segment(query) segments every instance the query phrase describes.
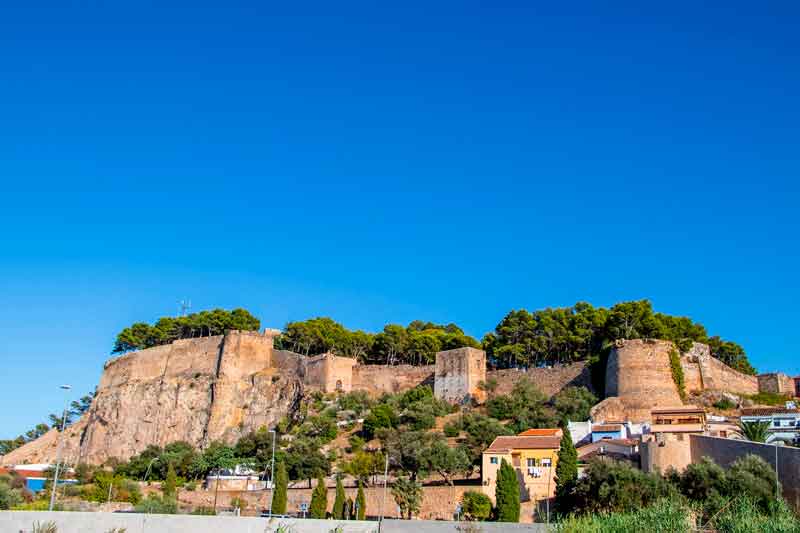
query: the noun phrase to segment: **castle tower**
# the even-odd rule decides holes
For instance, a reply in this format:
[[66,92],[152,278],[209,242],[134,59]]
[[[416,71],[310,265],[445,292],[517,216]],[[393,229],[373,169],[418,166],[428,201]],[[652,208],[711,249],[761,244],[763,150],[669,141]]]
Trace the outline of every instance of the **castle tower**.
[[472,398],[483,401],[485,393],[477,386],[486,379],[486,356],[485,351],[469,347],[463,347],[436,353],[434,392],[436,397],[454,403],[460,403]]

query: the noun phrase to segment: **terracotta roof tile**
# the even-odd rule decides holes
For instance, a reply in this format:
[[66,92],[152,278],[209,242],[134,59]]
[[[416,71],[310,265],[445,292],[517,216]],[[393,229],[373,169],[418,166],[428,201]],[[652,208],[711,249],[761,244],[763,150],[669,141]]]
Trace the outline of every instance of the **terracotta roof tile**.
[[564,434],[560,428],[540,428],[538,429],[529,429],[518,434],[518,436],[560,436]]
[[561,437],[551,436],[500,436],[496,438],[485,452],[500,452],[518,449],[559,449]]
[[609,424],[605,424],[603,425],[596,425],[592,427],[592,432],[610,432],[621,431],[622,427],[621,425]]

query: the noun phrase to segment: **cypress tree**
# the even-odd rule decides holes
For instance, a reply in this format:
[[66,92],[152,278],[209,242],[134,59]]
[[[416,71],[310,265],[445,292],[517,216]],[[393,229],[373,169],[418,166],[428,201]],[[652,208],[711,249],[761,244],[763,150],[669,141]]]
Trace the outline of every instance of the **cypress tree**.
[[355,520],[354,507],[354,503],[352,499],[348,497],[345,502],[344,509],[344,519],[349,520]]
[[311,518],[324,519],[326,518],[327,508],[327,488],[325,484],[325,480],[322,474],[320,474],[317,481],[317,484],[312,493],[312,496],[309,511]]
[[174,466],[171,461],[168,466],[168,470],[165,482],[162,487],[163,498],[171,500],[175,500],[177,496],[177,477],[176,472]]
[[566,425],[563,428],[563,435],[561,439],[555,478],[556,488],[556,505],[563,510],[568,509],[568,498],[577,480],[578,475],[577,464],[577,452],[572,441],[571,435]]
[[366,504],[365,497],[363,489],[362,483],[359,479],[358,485],[358,489],[356,501],[357,509],[356,518],[359,520],[365,520],[366,512]]
[[281,515],[286,514],[287,506],[288,484],[288,476],[284,462],[280,462],[276,470],[275,477],[275,483],[273,488],[274,494],[272,498],[272,513]]
[[520,515],[520,495],[519,486],[516,474],[512,466],[503,459],[497,476],[495,497],[497,509],[496,508],[497,521],[504,522],[518,522]]
[[336,519],[340,520],[345,518],[344,512],[344,508],[346,499],[346,495],[342,483],[341,476],[337,476],[336,483],[335,499],[333,504],[332,517]]

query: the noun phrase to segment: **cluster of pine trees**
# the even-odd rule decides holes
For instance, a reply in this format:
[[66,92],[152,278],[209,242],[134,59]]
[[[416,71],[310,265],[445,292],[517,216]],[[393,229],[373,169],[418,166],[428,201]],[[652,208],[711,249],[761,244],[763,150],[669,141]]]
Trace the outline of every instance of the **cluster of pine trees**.
[[443,325],[416,320],[405,326],[394,324],[386,325],[380,333],[374,334],[358,330],[352,331],[330,318],[321,317],[304,321],[289,323],[278,341],[279,347],[306,355],[316,355],[329,351],[345,357],[355,358],[362,362],[380,364],[410,364],[421,365],[432,364],[438,351],[468,346],[479,348],[481,344],[475,339],[465,334],[459,326],[452,324]]
[[686,317],[681,317],[655,312],[648,300],[621,302],[609,308],[595,307],[588,303],[580,302],[570,307],[545,309],[532,312],[524,310],[514,310],[507,314],[493,332],[484,337],[483,346],[494,365],[501,368],[520,367],[533,367],[600,358],[617,339],[653,338],[674,341],[681,351],[689,350],[693,341],[709,344],[713,356],[740,372],[755,374],[755,370],[750,364],[743,348],[736,343],[709,336],[704,326]]
[[[276,339],[276,347],[311,356],[331,352],[369,364],[404,364],[423,365],[432,364],[438,351],[468,346],[485,349],[491,365],[498,368],[532,367],[601,359],[617,339],[653,338],[673,341],[683,352],[691,347],[692,341],[709,344],[713,356],[734,369],[747,374],[756,374],[741,345],[708,334],[704,326],[688,318],[655,312],[648,300],[620,302],[609,308],[595,307],[585,302],[562,308],[548,308],[531,312],[523,309],[510,311],[481,342],[468,335],[456,324],[439,324],[415,320],[407,325],[389,324],[377,333],[349,329],[330,318],[322,317],[287,324],[281,336]],[[257,330],[260,326],[260,321],[243,308],[229,311],[217,309],[175,318],[163,317],[154,324],[136,323],[120,332],[113,347],[115,353],[141,349],[171,342],[177,339],[221,334],[228,330]]]
[[220,309],[215,309],[211,311],[204,311],[180,317],[162,317],[153,325],[142,322],[136,323],[122,330],[116,337],[112,353],[121,353],[133,350],[139,350],[170,343],[179,339],[217,335],[221,335],[228,330],[235,330],[254,331],[260,329],[260,321],[244,309],[235,309],[231,311]]

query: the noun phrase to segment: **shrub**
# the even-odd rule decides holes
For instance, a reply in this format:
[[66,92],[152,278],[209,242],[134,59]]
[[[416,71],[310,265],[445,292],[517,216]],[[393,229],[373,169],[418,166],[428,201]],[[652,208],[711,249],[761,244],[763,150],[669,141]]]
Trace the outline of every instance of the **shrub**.
[[193,515],[199,515],[210,516],[217,515],[212,507],[204,506],[199,506],[194,509],[191,513]]
[[552,403],[558,414],[561,420],[578,421],[584,421],[589,419],[591,409],[598,401],[597,397],[585,387],[579,387],[572,386],[564,388],[553,397]]
[[177,514],[177,503],[175,500],[165,499],[159,496],[152,494],[135,506],[135,512],[149,514]]
[[647,506],[664,497],[672,497],[676,495],[676,488],[659,475],[646,473],[627,464],[610,460],[598,459],[590,462],[583,477],[578,480],[570,497],[571,506],[577,513],[608,512],[612,511],[629,512]]
[[674,348],[669,351],[670,368],[671,368],[672,377],[678,391],[679,395],[682,400],[686,400],[685,379],[682,367],[680,361],[680,355],[677,349]]
[[365,419],[363,425],[363,430],[364,436],[367,440],[371,440],[375,435],[378,429],[385,428],[391,428],[396,426],[398,419],[397,415],[390,405],[380,404],[372,409],[370,413]]
[[736,408],[737,404],[728,398],[724,397],[719,400],[713,403],[713,407],[714,407],[720,410],[728,410]]
[[471,521],[484,521],[490,518],[492,510],[492,504],[490,498],[482,493],[474,491],[467,491],[463,494],[461,503],[462,511],[465,519]]
[[452,438],[459,436],[461,428],[460,424],[456,422],[451,422],[444,425],[444,432],[445,436]]
[[782,394],[767,392],[761,392],[755,395],[747,396],[756,404],[768,405],[775,406],[783,406],[788,399],[786,395]]

